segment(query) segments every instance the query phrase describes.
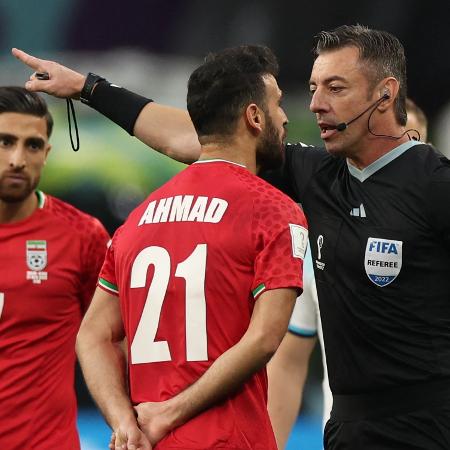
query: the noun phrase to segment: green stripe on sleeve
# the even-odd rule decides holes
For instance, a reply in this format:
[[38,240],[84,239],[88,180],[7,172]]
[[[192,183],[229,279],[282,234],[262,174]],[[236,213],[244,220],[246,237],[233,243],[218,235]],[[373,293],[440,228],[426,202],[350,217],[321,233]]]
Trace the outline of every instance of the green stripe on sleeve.
[[263,283],[259,285],[253,290],[253,297],[255,298],[266,289],[266,287],[264,283]]
[[108,290],[118,294],[119,292],[118,287],[115,285],[102,278],[99,278],[99,282],[98,283],[103,287]]

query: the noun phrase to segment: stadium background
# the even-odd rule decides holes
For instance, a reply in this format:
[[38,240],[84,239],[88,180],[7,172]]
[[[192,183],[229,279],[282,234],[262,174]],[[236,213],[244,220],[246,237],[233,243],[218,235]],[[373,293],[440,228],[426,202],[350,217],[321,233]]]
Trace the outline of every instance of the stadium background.
[[[55,59],[84,73],[91,71],[163,103],[184,107],[188,75],[207,52],[242,43],[263,43],[273,48],[279,57],[281,67],[280,84],[285,93],[285,108],[290,119],[289,140],[320,144],[319,134],[308,110],[309,97],[307,85],[312,62],[310,51],[313,35],[323,29],[329,29],[344,23],[359,23],[393,32],[405,45],[407,55],[409,94],[424,110],[430,120],[430,139],[443,153],[450,153],[450,91],[448,84],[450,73],[449,2],[412,0],[320,2],[286,1],[188,0],[108,0],[0,0],[0,81],[2,85],[23,84],[30,73],[9,55],[10,47],[15,46],[44,58]],[[64,101],[47,98],[55,118],[55,130],[52,138],[53,150],[40,187],[97,216],[112,233],[136,204],[184,166],[148,150],[139,142],[84,105],[76,104],[82,150],[78,153],[71,152]],[[321,374],[320,356],[316,351],[312,359],[312,368],[299,421],[289,444],[289,449],[320,450],[321,408],[320,384]],[[79,376],[76,387],[79,394],[80,418],[79,422],[83,450],[105,449],[109,431],[96,411]]]

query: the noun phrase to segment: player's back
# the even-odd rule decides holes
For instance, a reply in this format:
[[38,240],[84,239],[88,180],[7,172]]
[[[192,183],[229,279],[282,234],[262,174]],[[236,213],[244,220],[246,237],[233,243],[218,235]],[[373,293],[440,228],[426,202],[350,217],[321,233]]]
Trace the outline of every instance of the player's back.
[[[260,277],[261,272],[271,265],[264,257],[263,248],[274,230],[263,217],[282,213],[284,203],[290,202],[284,195],[239,165],[221,161],[207,161],[194,164],[155,192],[133,212],[113,241],[117,282],[126,331],[130,344],[130,387],[132,402],[161,401],[172,397],[199,378],[218,356],[237,343],[247,329],[257,295],[266,288],[270,288],[270,277]],[[270,449],[275,447],[266,408],[266,375],[263,369],[251,378],[239,392],[228,400],[198,416],[166,437],[156,448],[199,448]]]

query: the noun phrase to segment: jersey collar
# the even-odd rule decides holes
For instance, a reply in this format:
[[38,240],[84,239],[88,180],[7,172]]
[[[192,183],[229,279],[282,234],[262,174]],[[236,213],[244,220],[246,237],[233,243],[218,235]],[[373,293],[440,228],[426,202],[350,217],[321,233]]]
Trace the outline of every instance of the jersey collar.
[[43,209],[46,202],[46,196],[42,191],[38,190],[35,191],[35,192],[38,199],[38,207],[39,209]]
[[350,174],[361,182],[363,182],[367,179],[372,175],[400,156],[409,149],[414,146],[424,144],[419,141],[412,140],[404,143],[395,148],[382,156],[368,166],[362,169],[359,169],[352,165],[347,161],[347,166]]
[[199,160],[193,163],[194,164],[206,163],[217,162],[223,162],[239,166],[245,168],[246,168],[246,166],[235,162],[222,159],[208,159],[206,160]]

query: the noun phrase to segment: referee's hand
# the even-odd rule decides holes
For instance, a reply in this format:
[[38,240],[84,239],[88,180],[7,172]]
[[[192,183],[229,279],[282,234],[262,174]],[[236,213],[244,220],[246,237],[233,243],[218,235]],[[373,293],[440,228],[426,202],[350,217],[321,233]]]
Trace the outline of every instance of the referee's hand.
[[25,82],[25,88],[30,91],[37,92],[44,92],[50,95],[61,98],[68,98],[79,99],[80,93],[87,77],[54,61],[40,59],[29,54],[19,49],[13,48],[12,53],[17,59],[35,71],[30,77],[29,81]]

